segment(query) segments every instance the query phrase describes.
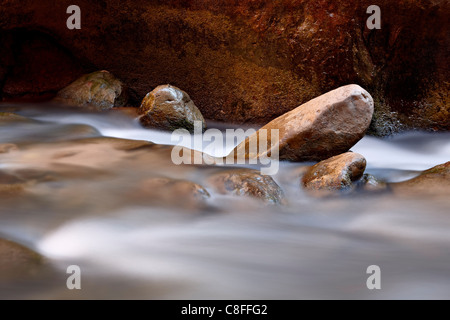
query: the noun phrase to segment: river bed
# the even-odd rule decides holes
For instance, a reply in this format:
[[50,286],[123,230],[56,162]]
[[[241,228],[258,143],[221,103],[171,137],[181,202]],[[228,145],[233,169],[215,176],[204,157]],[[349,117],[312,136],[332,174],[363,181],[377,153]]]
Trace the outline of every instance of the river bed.
[[[81,148],[73,143],[74,139],[101,136],[148,141],[164,145],[173,144],[170,133],[144,129],[123,113],[113,112],[100,114],[50,108],[40,105],[2,105],[0,110],[14,109],[16,113],[36,121],[0,126],[0,143],[14,143],[20,151],[0,155],[0,169],[4,171],[20,169],[51,172],[53,178],[27,188],[23,195],[0,199],[0,238],[9,238],[44,255],[46,266],[35,274],[0,282],[0,298],[69,298],[232,299],[302,299],[306,298],[383,299],[450,298],[450,189],[446,196],[400,197],[387,192],[326,198],[313,198],[302,191],[298,174],[306,164],[281,162],[279,173],[273,177],[282,188],[288,202],[284,205],[264,205],[252,199],[220,195],[207,188],[211,195],[205,206],[164,206],[145,203],[135,197],[135,187],[140,178],[155,174],[201,182],[208,173],[219,168],[192,167],[176,169],[169,167],[157,156],[147,158],[143,151],[133,154],[99,148]],[[367,136],[351,149],[367,158],[366,172],[390,182],[398,182],[413,178],[422,171],[450,160],[450,133],[407,132],[383,139]],[[82,290],[67,290],[66,285],[66,270],[69,265],[79,265],[82,273]],[[371,265],[378,265],[381,270],[381,290],[368,290],[366,269]],[[218,143],[215,155],[225,154],[235,146]],[[53,157],[56,149],[61,151],[60,157]]]

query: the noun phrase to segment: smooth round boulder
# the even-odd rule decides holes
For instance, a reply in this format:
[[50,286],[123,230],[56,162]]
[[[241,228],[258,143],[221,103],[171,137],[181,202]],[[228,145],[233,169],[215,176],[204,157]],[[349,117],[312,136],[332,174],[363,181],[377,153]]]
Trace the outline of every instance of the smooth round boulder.
[[[236,147],[233,152],[236,158],[255,159],[271,154],[272,158],[279,154],[279,160],[300,161],[320,161],[348,151],[353,146],[364,136],[370,125],[374,109],[374,101],[368,92],[359,86],[354,84],[341,87],[318,97],[275,119],[267,124]],[[260,146],[266,144],[268,148],[256,150],[250,146]],[[274,138],[272,130],[278,130],[278,137]]]
[[125,106],[128,100],[128,95],[123,83],[106,70],[103,70],[84,75],[59,92],[54,100],[56,102],[74,106],[82,107],[90,110],[101,111],[111,109],[115,107],[121,107]]
[[139,109],[140,116],[139,120],[142,125],[147,128],[152,128],[173,131],[177,129],[186,129],[190,132],[194,132],[195,121],[201,122],[201,129],[203,132],[206,128],[205,120],[199,110],[186,92],[169,84],[159,86],[147,94],[143,100]]

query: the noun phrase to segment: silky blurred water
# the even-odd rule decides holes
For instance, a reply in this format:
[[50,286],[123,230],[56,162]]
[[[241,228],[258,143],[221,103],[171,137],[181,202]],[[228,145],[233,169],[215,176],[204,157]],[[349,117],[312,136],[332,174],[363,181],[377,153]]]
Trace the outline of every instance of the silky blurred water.
[[[32,277],[0,283],[0,298],[139,298],[162,299],[257,299],[348,298],[367,299],[450,298],[450,197],[397,197],[389,193],[361,194],[319,199],[308,196],[299,187],[298,169],[307,164],[282,163],[279,173],[274,178],[283,189],[289,202],[283,206],[262,206],[256,201],[212,194],[207,207],[197,208],[142,206],[125,195],[135,175],[145,175],[147,171],[137,168],[116,168],[120,175],[113,180],[97,175],[84,177],[81,182],[72,177],[66,184],[51,184],[36,189],[34,195],[2,202],[0,212],[0,237],[12,239],[37,251],[47,258],[48,270]],[[450,160],[450,133],[411,132],[384,139],[365,136],[352,150],[365,155],[368,165],[366,171],[390,182],[403,181],[416,176],[421,171]],[[173,144],[170,134],[141,128],[132,120],[116,113],[94,114],[28,107],[20,109],[20,114],[37,120],[49,122],[43,128],[72,124],[86,124],[95,128],[104,136],[151,141],[160,144]],[[16,129],[0,129],[1,142],[38,141],[40,129],[31,128],[30,134],[25,135],[27,123]],[[71,291],[66,288],[66,267],[75,264],[82,269],[82,289]],[[377,264],[381,269],[381,290],[368,290],[366,268]],[[224,145],[223,141],[216,141],[215,155],[224,155],[235,145]],[[6,157],[0,157],[2,168],[21,164]],[[186,174],[194,180],[205,173],[200,168]],[[68,137],[41,134],[45,139],[63,141]],[[148,163],[149,170],[158,170],[158,164]],[[53,196],[46,196],[49,187]],[[173,176],[174,172],[162,172]]]

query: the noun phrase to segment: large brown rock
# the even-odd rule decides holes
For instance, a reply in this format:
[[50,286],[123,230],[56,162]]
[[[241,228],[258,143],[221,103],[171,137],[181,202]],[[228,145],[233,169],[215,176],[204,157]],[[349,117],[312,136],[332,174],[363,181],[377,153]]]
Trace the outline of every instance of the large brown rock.
[[194,132],[195,121],[201,122],[201,130],[204,131],[206,124],[204,118],[187,93],[177,87],[169,85],[162,85],[157,87],[152,91],[147,94],[143,100],[139,109],[140,115],[139,120],[142,125],[146,127],[172,131],[178,129],[184,128],[191,132]]
[[[132,97],[137,106],[149,89],[163,83],[171,83],[186,90],[207,119],[245,123],[253,122],[266,123],[316,96],[348,83],[358,83],[374,95],[376,109],[372,132],[382,134],[401,128],[416,127],[444,130],[450,129],[448,96],[449,88],[449,25],[450,3],[446,0],[380,0],[375,3],[381,8],[381,30],[369,30],[366,26],[367,8],[374,3],[369,0],[257,0],[232,1],[224,0],[115,1],[111,0],[96,1],[80,0],[75,3],[81,8],[82,18],[80,31],[66,29],[67,7],[73,3],[68,0],[39,2],[32,0],[14,1],[2,0],[0,4],[0,37],[4,40],[0,49],[0,84],[3,88],[3,98],[20,97],[28,93],[36,95],[62,88],[78,77],[82,66],[91,70],[108,69],[132,89]],[[36,50],[22,40],[26,38],[47,40],[39,42],[39,60],[31,59]],[[23,59],[14,53],[17,43],[23,48]],[[69,61],[74,61],[72,70],[67,65]],[[46,49],[49,62],[43,59]]]
[[[329,92],[310,101],[270,122],[240,144],[234,151],[236,157],[243,157],[251,159],[259,158],[269,152],[273,158],[278,147],[279,160],[302,161],[319,161],[347,151],[363,137],[371,122],[373,111],[373,100],[369,93],[357,85],[348,85]],[[257,148],[257,152],[252,152],[252,146],[260,146],[260,138],[263,142],[267,136],[267,150]],[[279,130],[278,140],[274,141],[271,135],[272,130]]]
[[362,177],[366,167],[366,159],[361,155],[356,153],[348,152],[343,154],[342,154],[320,162],[313,166],[306,172],[302,178],[302,184],[305,189],[315,191],[324,190],[331,191],[344,190],[352,187],[353,183]]

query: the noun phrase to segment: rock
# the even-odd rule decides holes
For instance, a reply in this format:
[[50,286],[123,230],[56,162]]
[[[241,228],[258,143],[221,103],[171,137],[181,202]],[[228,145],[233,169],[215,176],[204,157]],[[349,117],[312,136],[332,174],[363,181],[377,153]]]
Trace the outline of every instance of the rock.
[[187,93],[174,86],[168,85],[162,85],[157,87],[145,96],[140,107],[139,112],[143,115],[139,118],[141,124],[145,127],[172,131],[178,129],[184,128],[191,132],[194,132],[194,121],[202,121],[202,130],[204,131],[206,127],[205,121],[201,113],[195,105]]
[[9,279],[13,276],[19,276],[23,278],[24,274],[31,273],[37,269],[42,263],[42,258],[40,255],[25,247],[16,243],[4,239],[0,239],[0,278],[6,280],[4,279]]
[[136,190],[132,196],[135,199],[139,199],[144,202],[166,206],[180,206],[190,208],[194,208],[203,205],[205,200],[211,196],[206,189],[200,185],[190,181],[174,179],[162,177],[153,177],[140,182],[138,190]]
[[116,138],[108,137],[95,137],[91,138],[86,138],[73,141],[77,144],[86,145],[92,144],[96,144],[100,146],[106,145],[110,146],[116,150],[125,151],[131,151],[136,150],[147,147],[154,146],[152,142],[141,140],[133,140]]
[[84,75],[59,92],[54,100],[56,102],[62,103],[70,105],[84,107],[84,108],[98,111],[107,110],[116,107],[122,107],[128,102],[128,96],[125,88],[121,81],[114,77],[110,72],[103,70]]
[[[91,126],[82,124],[61,124],[49,123],[31,120],[20,120],[16,121],[3,122],[4,129],[0,137],[0,143],[4,143],[8,144],[13,143],[18,145],[19,147],[25,144],[36,142],[45,142],[96,137],[100,136],[100,132],[95,128]],[[0,119],[0,128],[2,127]]]
[[418,176],[412,179],[398,183],[391,183],[390,186],[395,194],[414,196],[419,196],[423,195],[427,196],[432,195],[450,196],[450,161],[434,167],[423,172]]
[[381,180],[370,174],[364,174],[361,179],[356,182],[357,188],[360,190],[370,192],[380,192],[387,191],[389,188],[388,184],[384,181]]
[[18,115],[14,113],[8,112],[0,112],[0,125],[5,124],[10,124],[15,122],[26,123],[37,123],[37,121]]
[[228,170],[214,174],[208,178],[208,183],[213,187],[215,191],[221,194],[229,194],[239,196],[246,196],[256,198],[272,204],[280,204],[284,203],[284,195],[282,190],[274,180],[270,176],[262,175],[257,170],[243,169],[236,169],[232,170]]
[[246,159],[258,158],[266,153],[260,151],[256,153],[248,153],[249,145],[258,145],[259,137],[263,129],[269,137],[272,129],[279,129],[278,141],[268,141],[272,144],[268,152],[273,152],[275,147],[279,147],[279,159],[294,161],[319,161],[347,151],[363,137],[371,122],[373,111],[373,100],[369,93],[357,85],[348,85],[329,92],[310,101],[268,123],[257,132],[238,145],[234,151],[238,158],[244,155]]
[[17,151],[19,150],[18,146],[14,144],[8,143],[2,143],[4,144],[0,144],[0,154],[3,153],[7,153]]
[[366,159],[361,155],[356,153],[348,152],[343,154],[342,154],[320,162],[313,166],[306,172],[301,181],[304,188],[311,191],[318,191],[323,190],[330,191],[345,190],[351,188],[354,182],[362,177],[366,166]]
[[0,171],[0,194],[2,197],[9,196],[14,196],[19,195],[23,193],[27,187],[31,186],[35,182],[31,181],[27,181],[18,176],[4,171]]
[[[5,100],[34,101],[39,100],[39,101],[52,99],[57,92],[88,71],[78,59],[68,50],[49,34],[35,30],[29,30],[19,29],[9,31],[2,33],[0,30],[0,42],[3,48],[0,51],[0,75],[1,91],[0,96]],[[4,2],[1,7],[4,8]],[[5,70],[4,74],[1,69]],[[2,53],[4,49],[5,54]]]
[[[447,0],[422,1],[418,0],[378,0],[376,4],[382,9],[382,27],[378,31],[366,28],[367,8],[374,3],[369,0],[321,0],[319,6],[316,0],[282,1],[263,0],[219,1],[215,0],[167,1],[126,0],[122,1],[98,1],[78,0],[77,4],[82,10],[82,29],[75,32],[66,28],[66,2],[24,0],[16,3],[9,1],[0,7],[0,83],[15,83],[25,79],[28,86],[18,86],[11,91],[12,84],[2,90],[3,97],[18,97],[30,91],[37,97],[59,85],[58,90],[67,85],[67,76],[71,75],[71,82],[78,77],[77,70],[71,71],[67,66],[100,66],[112,72],[131,88],[133,101],[138,104],[151,87],[170,82],[188,91],[206,119],[239,123],[266,123],[316,96],[348,83],[359,83],[371,93],[376,101],[377,118],[386,120],[374,122],[374,132],[391,132],[383,127],[396,125],[397,119],[404,129],[417,127],[442,130],[450,130],[448,94],[449,64],[449,43],[448,38],[450,5]],[[28,48],[25,58],[31,57],[36,51],[29,40],[44,38],[49,40],[41,41],[39,59],[15,59],[13,47]],[[64,52],[64,59],[56,59],[55,47]],[[49,19],[48,12],[62,12]],[[22,61],[34,61],[27,64]]]

